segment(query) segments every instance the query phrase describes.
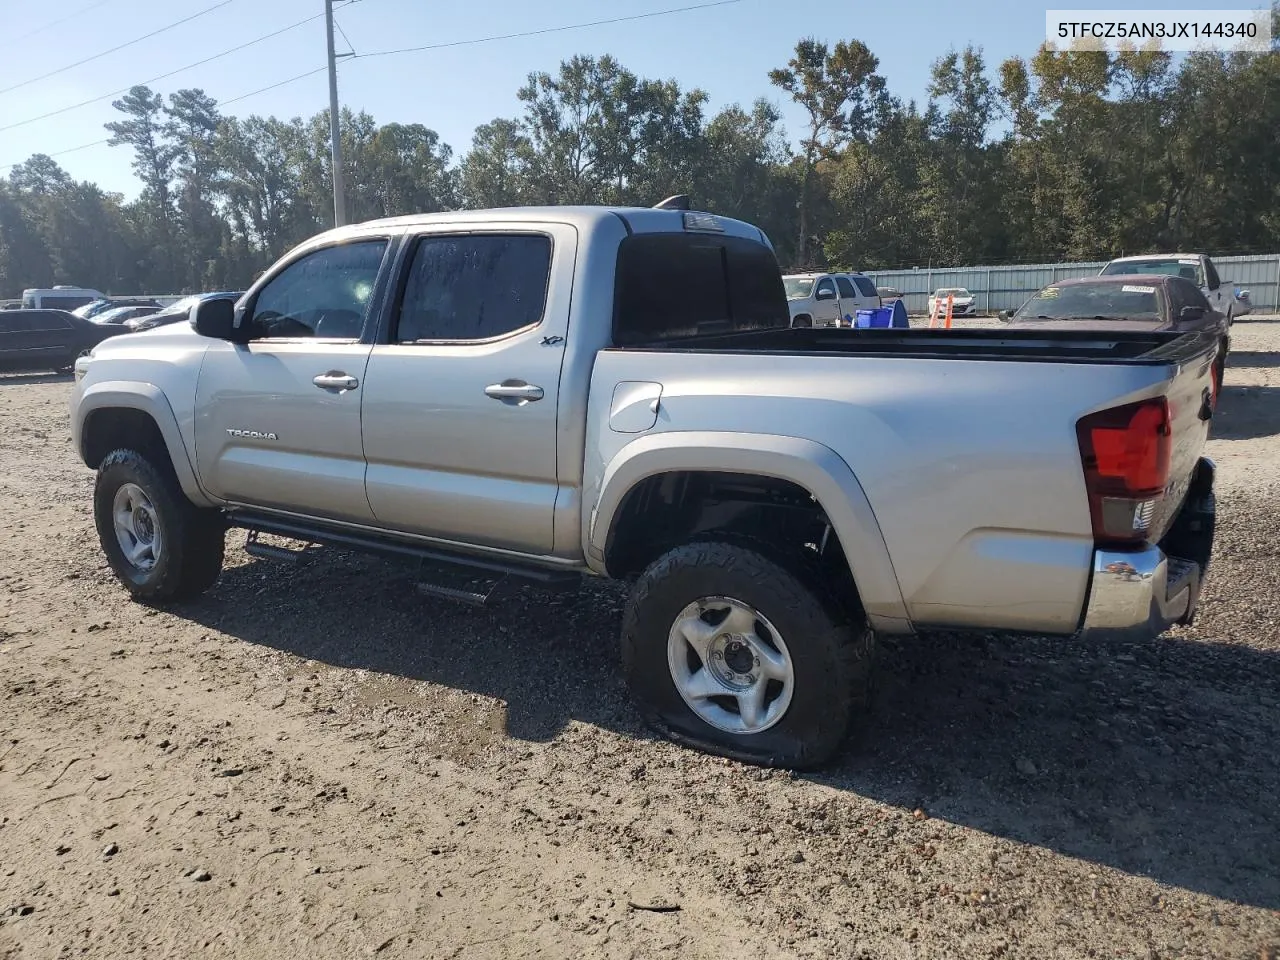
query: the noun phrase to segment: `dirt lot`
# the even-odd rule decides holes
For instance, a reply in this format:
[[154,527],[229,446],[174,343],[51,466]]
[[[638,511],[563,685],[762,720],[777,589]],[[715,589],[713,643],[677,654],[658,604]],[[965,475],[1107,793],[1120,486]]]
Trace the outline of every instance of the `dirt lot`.
[[202,601],[161,613],[129,602],[102,562],[88,513],[92,476],[71,454],[66,421],[66,379],[0,377],[0,497],[7,519],[0,535],[0,957],[392,957],[780,957],[1275,958],[1280,937],[1280,324],[1239,324],[1213,451],[1221,466],[1219,548],[1199,623],[1148,645],[1108,645],[985,636],[930,637],[889,646],[877,708],[834,769],[799,778],[705,757],[653,739],[635,721],[614,667],[622,594],[610,584],[591,585],[578,600],[529,593],[497,610],[475,610],[417,596],[405,570],[336,553],[297,570],[248,559],[236,545],[221,583]]

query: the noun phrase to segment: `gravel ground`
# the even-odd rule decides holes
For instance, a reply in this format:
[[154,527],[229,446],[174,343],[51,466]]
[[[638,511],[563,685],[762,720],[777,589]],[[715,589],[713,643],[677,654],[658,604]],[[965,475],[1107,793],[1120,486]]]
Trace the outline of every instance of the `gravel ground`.
[[0,533],[0,957],[308,957],[808,957],[1275,958],[1280,947],[1280,583],[1280,324],[1238,324],[1212,454],[1221,466],[1219,544],[1199,621],[1153,643],[1093,645],[1054,639],[938,635],[887,645],[877,706],[838,764],[814,777],[768,772],[678,749],[645,733],[627,703],[615,663],[622,594],[612,584],[590,584],[579,598],[523,594],[497,610],[474,610],[416,596],[406,573],[373,560],[334,552],[296,570],[249,559],[236,545],[221,583],[199,602],[162,612],[128,602],[101,560],[88,508],[92,477],[70,451],[64,378],[0,377],[0,496],[9,520]]

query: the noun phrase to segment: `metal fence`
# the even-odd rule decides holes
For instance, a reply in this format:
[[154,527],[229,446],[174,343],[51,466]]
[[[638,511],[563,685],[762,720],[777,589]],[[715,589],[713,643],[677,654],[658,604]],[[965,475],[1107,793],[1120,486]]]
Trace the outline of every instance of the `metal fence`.
[[[902,292],[909,313],[927,313],[927,298],[938,288],[965,288],[975,295],[979,310],[990,313],[1005,309],[1014,310],[1039,289],[1054,281],[1097,274],[1107,261],[1098,262],[1000,266],[977,266],[944,268],[920,267],[906,270],[865,271],[877,286],[892,287]],[[1239,290],[1248,290],[1255,312],[1280,312],[1280,254],[1213,257],[1223,282]]]

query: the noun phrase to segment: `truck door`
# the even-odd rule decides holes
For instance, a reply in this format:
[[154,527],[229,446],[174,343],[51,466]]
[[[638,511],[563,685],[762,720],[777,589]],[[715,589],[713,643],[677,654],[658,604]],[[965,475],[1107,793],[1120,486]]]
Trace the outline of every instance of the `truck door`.
[[557,469],[559,394],[578,240],[576,230],[565,224],[494,223],[477,230],[444,225],[418,233],[409,242],[387,325],[369,359],[363,414],[367,498],[379,524],[432,537],[544,555],[552,553],[554,517],[560,488]]
[[372,342],[370,308],[381,296],[381,267],[391,245],[389,236],[354,239],[311,250],[282,266],[252,297],[243,311],[254,337],[247,345],[214,340],[205,356],[196,387],[196,456],[202,483],[214,496],[236,504],[281,509],[325,519],[369,522],[373,519],[364,491],[365,462],[361,439],[360,408],[365,389],[365,370]]
[[854,327],[856,311],[860,307],[858,293],[850,279],[844,276],[835,277],[838,293],[838,300],[839,326],[848,327]]
[[1225,316],[1230,316],[1234,298],[1234,288],[1230,285],[1222,283],[1216,268],[1211,259],[1206,256],[1203,260],[1203,267],[1205,286],[1203,291],[1213,308]]
[[828,327],[837,326],[840,316],[838,295],[835,280],[828,276],[820,279],[815,290],[814,321],[814,327]]

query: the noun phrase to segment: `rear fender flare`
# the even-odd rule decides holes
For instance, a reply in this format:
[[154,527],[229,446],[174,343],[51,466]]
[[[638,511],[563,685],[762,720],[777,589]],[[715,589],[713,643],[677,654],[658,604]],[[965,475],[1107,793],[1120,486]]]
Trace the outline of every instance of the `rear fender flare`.
[[679,471],[700,472],[727,472],[764,476],[789,481],[808,491],[820,504],[841,542],[863,605],[874,627],[885,632],[910,632],[910,621],[886,543],[865,492],[848,464],[831,448],[807,439],[771,435],[718,432],[681,432],[648,435],[631,442],[614,456],[603,472],[599,492],[587,526],[585,550],[590,566],[602,571],[608,539],[626,495],[638,483],[657,474]]

